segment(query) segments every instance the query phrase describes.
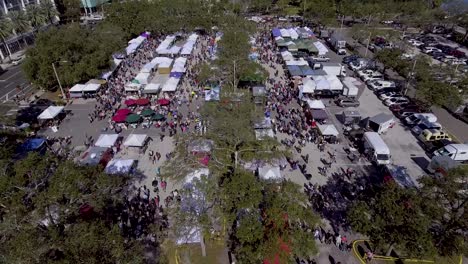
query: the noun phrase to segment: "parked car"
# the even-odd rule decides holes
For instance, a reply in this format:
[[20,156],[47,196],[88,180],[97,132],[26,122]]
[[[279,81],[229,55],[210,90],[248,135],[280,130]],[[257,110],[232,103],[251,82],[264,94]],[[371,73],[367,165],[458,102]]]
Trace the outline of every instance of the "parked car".
[[432,55],[431,56],[435,59],[440,61],[444,59],[446,57],[445,53],[441,52],[434,52],[430,54]]
[[345,98],[347,99],[339,99],[336,104],[342,107],[358,107],[360,104],[358,100],[350,98]]
[[370,81],[368,85],[368,87],[372,90],[379,90],[384,88],[395,87],[396,87],[395,82],[391,81],[377,80],[373,81]]
[[384,93],[391,92],[398,92],[401,90],[395,87],[390,87],[386,88],[383,88],[379,90],[373,92],[378,96]]
[[384,93],[379,95],[378,98],[381,100],[385,100],[389,98],[398,97],[399,97],[402,95],[395,91],[389,91],[391,92]]
[[[418,110],[410,110],[404,109],[399,111],[394,112],[395,116],[400,119],[403,119],[413,114],[421,112]],[[394,106],[393,104],[392,106]]]
[[21,63],[25,58],[25,56],[21,56],[13,60],[12,61],[11,63],[16,66],[17,65],[21,64]]
[[357,72],[357,75],[361,78],[362,78],[367,75],[370,75],[374,73],[374,71],[369,69],[365,69],[367,70],[361,70]]
[[349,55],[351,56],[347,56],[343,57],[342,62],[346,64],[348,64],[359,59],[361,57],[357,55]]
[[417,112],[425,110],[424,108],[420,107],[420,106],[413,103],[409,103],[407,104],[391,106],[390,110],[395,113],[400,112],[407,111],[412,111]]
[[377,72],[375,74],[369,75],[363,77],[363,81],[366,83],[373,82],[371,81],[383,80],[384,76],[381,74]]
[[349,68],[350,66],[351,70],[356,71],[366,68],[368,64],[367,61],[359,59],[356,60],[349,63]]
[[441,52],[443,51],[435,47],[429,46],[430,47],[426,47],[421,51],[427,54],[429,54],[433,52]]
[[436,130],[440,130],[442,129],[442,125],[440,124],[441,123],[424,121],[413,127],[411,131],[416,135],[418,135],[423,131],[427,129]]
[[421,46],[425,44],[421,41],[414,39],[409,39],[408,42],[412,45],[416,47],[420,47]]
[[405,97],[393,97],[395,98],[390,98],[384,101],[384,104],[387,106],[389,106],[397,104],[401,104],[408,103],[409,101],[409,99]]

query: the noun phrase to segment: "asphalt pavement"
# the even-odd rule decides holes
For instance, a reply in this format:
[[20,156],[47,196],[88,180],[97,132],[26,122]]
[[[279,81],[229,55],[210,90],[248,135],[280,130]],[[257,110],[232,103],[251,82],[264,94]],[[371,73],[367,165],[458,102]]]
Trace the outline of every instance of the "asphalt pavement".
[[[24,73],[22,72],[21,65],[12,66],[7,69],[7,71],[0,75],[0,102],[4,102],[7,98],[7,94],[9,99],[14,98],[16,94],[22,95],[23,93],[28,94],[33,93],[34,89],[25,77]],[[16,87],[19,85],[22,89],[22,91],[17,90]]]

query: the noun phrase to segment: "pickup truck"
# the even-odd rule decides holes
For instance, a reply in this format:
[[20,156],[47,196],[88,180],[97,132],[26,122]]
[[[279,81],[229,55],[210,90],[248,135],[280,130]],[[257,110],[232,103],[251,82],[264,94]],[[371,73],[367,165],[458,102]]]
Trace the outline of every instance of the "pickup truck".
[[318,56],[310,58],[315,62],[326,62],[330,61],[330,58],[323,56]]

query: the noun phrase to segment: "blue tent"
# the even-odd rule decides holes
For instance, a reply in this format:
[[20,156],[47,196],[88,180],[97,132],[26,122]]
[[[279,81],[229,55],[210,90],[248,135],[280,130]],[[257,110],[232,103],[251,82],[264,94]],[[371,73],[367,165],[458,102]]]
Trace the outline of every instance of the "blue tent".
[[29,139],[26,141],[21,145],[20,150],[21,151],[27,152],[40,150],[40,148],[44,146],[45,140],[44,138],[31,138],[33,139]]
[[281,36],[281,33],[279,28],[273,28],[272,33],[273,37],[277,37]]

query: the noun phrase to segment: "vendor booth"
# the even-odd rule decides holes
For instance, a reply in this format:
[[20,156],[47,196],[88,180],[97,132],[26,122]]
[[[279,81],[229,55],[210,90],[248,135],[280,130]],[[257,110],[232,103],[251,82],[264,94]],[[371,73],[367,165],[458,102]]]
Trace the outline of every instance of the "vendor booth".
[[105,166],[106,166],[109,161],[112,157],[111,149],[106,147],[102,147],[90,146],[84,153],[80,155],[77,162],[79,165],[94,166],[100,165]]
[[87,86],[84,84],[76,84],[71,88],[69,90],[69,97],[72,98],[78,98],[82,97],[83,93],[83,89]]
[[317,120],[318,121],[322,121],[328,119],[328,115],[324,109],[311,109],[310,111],[313,119]]
[[63,112],[64,108],[63,106],[50,106],[42,112],[37,118],[40,120],[48,120],[56,118],[59,114]]
[[143,90],[143,93],[148,94],[154,94],[159,93],[159,92],[161,89],[161,87],[159,83],[150,83],[146,85]]
[[257,140],[263,140],[267,138],[274,138],[274,133],[272,129],[271,128],[268,128],[264,129],[255,129],[255,135]]
[[139,92],[142,87],[142,84],[139,83],[139,81],[133,81],[128,83],[127,83],[124,88],[126,92]]
[[101,134],[97,140],[94,145],[97,147],[111,147],[115,146],[119,136],[118,134]]
[[123,144],[125,146],[131,149],[135,149],[139,150],[140,153],[144,152],[144,148],[145,148],[149,138],[148,137],[146,134],[130,134],[126,139]]
[[309,99],[306,101],[310,109],[325,109],[325,106],[323,102],[321,101],[323,100],[311,100]]
[[267,180],[272,180],[276,181],[281,180],[283,179],[283,175],[281,173],[280,167],[278,166],[263,166],[258,168],[258,175],[260,179]]
[[135,160],[131,159],[112,159],[107,165],[104,171],[108,174],[132,174],[134,167],[135,163],[136,164]]
[[377,115],[370,118],[369,117],[368,123],[368,127],[379,134],[384,133],[395,125],[395,121],[392,115],[387,114],[383,113],[381,113]]
[[361,116],[359,112],[357,111],[343,111],[342,116],[341,114],[342,119],[342,123],[346,126],[350,126],[359,124],[361,120]]
[[164,92],[175,92],[177,89],[178,85],[181,79],[172,77],[167,80],[167,82],[163,85],[162,90]]
[[146,73],[140,72],[140,74],[139,72],[135,78],[139,83],[140,84],[148,84],[150,80],[150,73]]

